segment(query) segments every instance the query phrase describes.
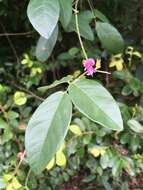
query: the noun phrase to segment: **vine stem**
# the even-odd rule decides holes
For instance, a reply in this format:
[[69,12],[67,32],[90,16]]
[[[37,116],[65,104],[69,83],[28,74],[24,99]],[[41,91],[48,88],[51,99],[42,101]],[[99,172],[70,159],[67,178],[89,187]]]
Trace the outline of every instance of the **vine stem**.
[[83,54],[86,60],[87,58],[88,60],[88,57],[85,49],[81,38],[80,32],[78,19],[78,15],[79,11],[78,10],[78,6],[79,0],[76,0],[75,5],[75,10],[74,8],[75,15],[75,19],[77,34],[79,39],[80,45],[82,49]]
[[27,186],[28,188],[28,181],[31,173],[31,169],[29,169],[25,182],[25,186],[28,190]]
[[[77,33],[81,48],[84,56],[87,61],[88,57],[85,49],[84,46],[83,42],[81,38],[80,32],[78,19],[78,15],[79,11],[78,10],[78,6],[79,0],[76,0],[75,4],[75,8],[73,9],[75,14],[75,18],[76,28]],[[107,71],[97,70],[96,70],[96,72],[106,74],[112,74],[108,72]],[[86,74],[87,73],[84,73],[77,78],[80,78]],[[89,3],[92,10],[93,11],[92,7],[89,0],[88,0],[88,4]],[[94,12],[93,13],[94,15]],[[95,18],[95,15],[94,16]]]
[[27,31],[29,32],[16,33],[0,33],[0,37],[9,36],[21,36],[30,35],[34,33],[34,31]]
[[109,72],[100,70],[96,70],[96,72],[106,74],[112,74]]
[[20,159],[20,160],[13,173],[12,178],[13,180],[13,178],[17,173],[22,163],[25,156],[25,152],[26,154],[25,150],[21,158]]

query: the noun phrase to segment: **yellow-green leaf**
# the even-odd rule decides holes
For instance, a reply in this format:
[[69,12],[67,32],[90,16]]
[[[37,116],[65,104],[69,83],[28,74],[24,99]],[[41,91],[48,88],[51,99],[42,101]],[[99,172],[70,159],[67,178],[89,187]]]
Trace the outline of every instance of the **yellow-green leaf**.
[[58,151],[56,154],[56,164],[59,166],[65,166],[67,161],[65,156],[63,152],[62,151]]
[[10,182],[6,188],[6,190],[17,190],[22,187],[22,186],[16,178],[15,176],[12,181],[11,180],[11,184]]
[[95,147],[91,149],[90,152],[94,157],[98,157],[100,154],[100,149]]
[[122,54],[118,54],[114,56],[112,56],[111,61],[109,65],[109,67],[116,67],[117,71],[119,71],[123,70],[123,67],[124,61],[122,57]]
[[47,170],[51,170],[54,166],[55,162],[55,157],[52,158],[52,159],[48,164],[46,168]]
[[100,154],[103,155],[106,153],[106,150],[101,148],[100,150]]
[[27,99],[26,94],[24,92],[18,91],[14,94],[14,102],[15,104],[21,106],[19,105],[24,105],[26,103]]
[[96,69],[100,69],[101,67],[101,59],[97,59],[96,62]]
[[77,135],[81,135],[82,134],[81,130],[78,125],[71,125],[70,124],[69,129],[73,134]]
[[65,143],[63,143],[57,152],[60,152],[64,150],[65,148]]
[[140,52],[136,51],[132,53],[134,54],[133,55],[137,57],[142,58],[142,54]]
[[12,174],[5,174],[3,177],[4,181],[7,182],[12,179]]

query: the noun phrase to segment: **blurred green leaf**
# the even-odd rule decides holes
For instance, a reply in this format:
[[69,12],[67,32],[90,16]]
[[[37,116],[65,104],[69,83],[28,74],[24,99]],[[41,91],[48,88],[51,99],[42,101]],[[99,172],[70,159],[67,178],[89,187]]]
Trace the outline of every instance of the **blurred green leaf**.
[[[88,40],[93,41],[94,39],[94,35],[92,30],[89,24],[92,20],[93,18],[93,14],[89,11],[82,11],[84,12],[80,12],[78,15],[79,28],[81,36]],[[74,32],[78,31],[76,29],[75,19],[75,16],[73,16],[71,21],[69,25],[66,30],[69,32],[76,31]]]
[[98,21],[97,23],[96,21],[96,31],[99,38],[103,47],[104,48],[110,52],[111,53],[116,53],[114,54],[121,53],[123,51],[124,47],[124,43],[123,39],[121,35],[117,30],[117,29],[112,26],[111,24],[107,23],[103,23]]
[[93,11],[96,18],[100,19],[101,21],[109,23],[109,21],[107,17],[100,11],[98,9],[94,9],[94,11]]
[[0,189],[4,189],[6,186],[6,185],[3,179],[1,177],[0,180]]
[[107,153],[103,154],[100,158],[100,163],[103,169],[106,169],[108,166],[108,162],[109,164],[110,159]]
[[143,133],[143,126],[137,121],[138,120],[132,119],[128,121],[128,126],[135,132],[140,134]]
[[130,84],[129,86],[128,84],[124,86],[121,92],[123,96],[128,96],[132,94],[133,92],[134,91],[130,88]]
[[4,129],[7,128],[8,125],[7,122],[5,122],[1,117],[0,119],[0,129]]
[[49,39],[51,36],[57,24],[59,17],[60,12],[60,8],[59,1],[55,0],[43,0],[39,1],[35,0],[30,0],[28,7],[27,13],[30,21],[33,26],[40,34],[42,36],[47,39]]
[[39,61],[44,62],[49,58],[52,52],[57,40],[58,34],[58,25],[57,25],[54,30],[50,37],[47,39],[43,37],[40,37],[37,44],[36,49],[36,56]]
[[59,0],[60,6],[60,10],[61,8],[60,13],[60,20],[62,24],[62,25],[65,29],[69,24],[72,17],[72,0]]

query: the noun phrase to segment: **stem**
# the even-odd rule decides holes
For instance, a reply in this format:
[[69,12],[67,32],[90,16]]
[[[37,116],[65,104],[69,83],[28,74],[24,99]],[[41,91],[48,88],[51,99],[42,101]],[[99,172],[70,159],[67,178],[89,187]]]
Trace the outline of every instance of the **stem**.
[[96,72],[106,74],[111,74],[111,73],[106,71],[96,70]]
[[18,64],[20,63],[20,61],[16,50],[11,40],[7,34],[5,27],[2,22],[0,24],[2,29],[6,35],[4,36],[6,37],[10,47],[12,50]]
[[28,185],[27,187],[28,184],[28,181],[31,173],[31,169],[29,169],[25,182],[25,186],[27,189]]
[[34,33],[34,31],[29,31],[29,32],[15,33],[0,33],[0,37],[9,36],[21,36],[30,35]]
[[35,94],[29,90],[23,87],[19,86],[16,84],[12,82],[10,83],[18,89],[21,90],[30,95],[38,100],[43,101],[44,101],[44,98],[41,97]]
[[20,160],[13,173],[12,178],[13,180],[13,178],[17,173],[22,163],[25,156],[25,153],[27,152],[24,151],[23,155]]
[[91,2],[89,1],[91,0],[87,0],[90,8],[92,12],[94,18],[96,21],[96,17],[94,12],[94,8]]
[[85,59],[88,59],[88,57],[85,49],[81,38],[79,26],[78,19],[78,6],[79,0],[76,0],[75,5],[75,11],[74,9],[75,13],[75,18],[76,28],[79,40],[81,48],[82,48],[83,56],[84,54]]

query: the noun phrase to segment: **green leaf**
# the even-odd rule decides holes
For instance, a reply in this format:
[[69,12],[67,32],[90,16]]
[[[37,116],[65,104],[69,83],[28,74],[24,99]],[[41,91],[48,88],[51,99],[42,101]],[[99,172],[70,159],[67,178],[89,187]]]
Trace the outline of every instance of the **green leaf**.
[[4,129],[8,127],[8,125],[1,117],[0,119],[0,129]]
[[25,145],[29,163],[32,169],[35,173],[40,173],[47,165],[53,157],[56,152],[60,147],[63,142],[68,130],[68,127],[71,120],[72,112],[72,105],[69,97],[67,93],[65,92],[61,92],[61,91],[52,95],[45,100],[37,109],[29,122],[28,126],[26,130]]
[[132,130],[137,133],[143,133],[143,127],[139,122],[134,119],[132,119],[127,122],[128,125],[131,129]]
[[58,35],[58,25],[57,25],[54,30],[51,36],[47,39],[41,36],[38,41],[36,49],[36,56],[39,61],[43,62],[47,60],[50,56],[56,43]]
[[6,186],[5,182],[1,177],[0,179],[0,189],[4,189]]
[[95,81],[86,79],[80,79],[82,80],[77,80],[72,83],[69,87],[68,91],[71,98],[74,104],[79,111],[85,115],[90,119],[99,124],[110,129],[119,131],[123,129],[123,123],[118,105],[117,104],[111,95],[102,85]]
[[103,13],[96,9],[94,9],[94,13],[95,17],[99,19],[104,22],[107,22],[108,24],[109,20],[108,19]]
[[[81,36],[88,40],[93,41],[94,39],[94,35],[92,30],[89,24],[92,20],[93,18],[93,14],[89,11],[84,11],[80,13],[79,14],[78,16],[79,28]],[[68,32],[73,32],[73,31],[77,32],[75,21],[75,16],[73,16],[69,25],[67,29]]]
[[104,170],[105,169],[108,167],[108,162],[109,164],[110,159],[108,155],[108,153],[107,155],[106,153],[102,155],[100,159],[100,164]]
[[17,112],[13,111],[9,111],[8,110],[7,115],[10,120],[13,120],[19,117],[19,114]]
[[121,188],[121,190],[129,190],[128,183],[128,181],[124,182],[123,181]]
[[133,91],[137,91],[140,90],[141,86],[142,86],[141,82],[136,78],[132,78],[130,81],[130,87]]
[[3,144],[11,140],[13,137],[12,129],[7,125],[7,129],[6,127],[2,136],[2,142]]
[[67,76],[62,78],[63,79],[57,80],[52,84],[47,86],[39,87],[38,90],[42,92],[46,92],[46,91],[59,85],[65,83],[67,83],[72,80],[73,77],[70,75]]
[[113,77],[119,79],[120,79],[128,83],[132,78],[132,76],[130,72],[124,70],[122,71],[114,71],[113,73]]
[[115,177],[119,176],[120,173],[122,169],[123,165],[122,160],[118,158],[115,158],[114,160],[114,164],[112,170],[112,175]]
[[79,54],[79,48],[75,47],[71,48],[70,48],[68,52],[70,56],[74,57],[78,52]]
[[30,4],[29,2],[27,13],[30,21],[33,26],[40,34],[42,36],[47,39],[49,39],[53,32],[57,24],[59,17],[60,12],[60,8],[59,1],[57,0],[30,0]]
[[124,86],[121,92],[122,95],[124,96],[128,96],[132,94],[133,90],[131,89],[129,84],[128,84]]
[[60,6],[60,20],[62,24],[62,25],[65,29],[69,24],[72,17],[72,0],[59,0]]
[[119,53],[123,51],[124,47],[124,43],[123,39],[121,35],[117,30],[117,29],[112,26],[112,25],[108,23],[96,22],[96,31],[99,38],[103,47],[104,48],[111,53]]

